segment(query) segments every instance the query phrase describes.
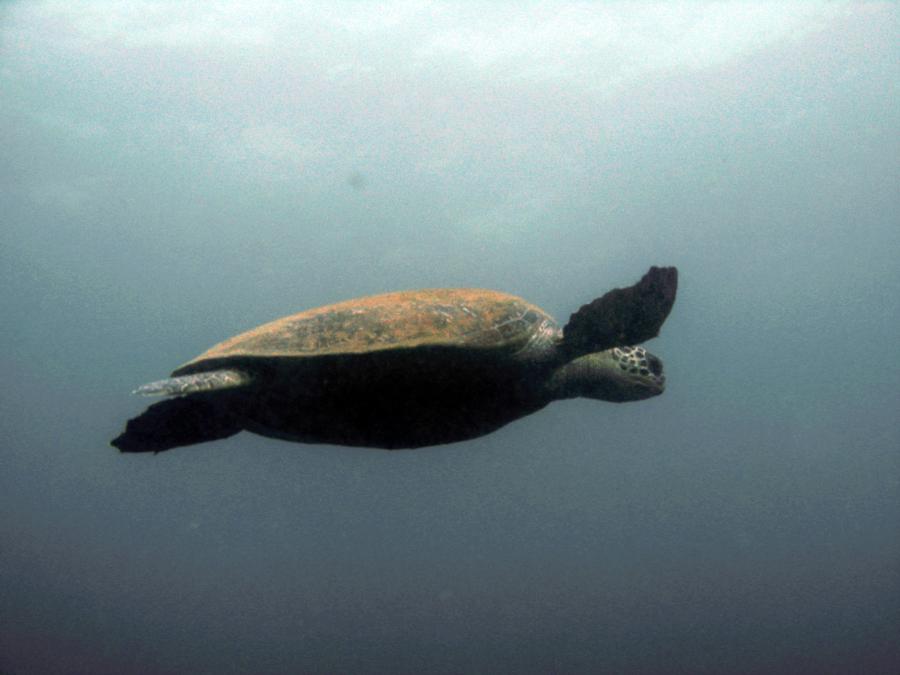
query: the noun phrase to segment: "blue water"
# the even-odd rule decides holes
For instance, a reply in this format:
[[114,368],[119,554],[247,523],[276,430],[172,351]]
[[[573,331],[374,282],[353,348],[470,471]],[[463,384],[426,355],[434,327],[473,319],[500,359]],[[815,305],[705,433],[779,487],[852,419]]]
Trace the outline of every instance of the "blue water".
[[[665,5],[661,8],[590,5],[275,5],[9,2],[0,9],[0,647],[1,673],[900,673],[900,347],[900,47],[900,13],[894,4]],[[652,263],[680,268],[679,298],[660,336],[646,345],[665,362],[669,390],[652,400],[621,405],[584,400],[561,402],[475,441],[400,453],[295,444],[246,435],[154,455],[121,455],[107,444],[146,403],[128,394],[226,337],[282,315],[356,296],[407,288],[467,285],[523,295],[561,320],[611,287],[634,283]]]

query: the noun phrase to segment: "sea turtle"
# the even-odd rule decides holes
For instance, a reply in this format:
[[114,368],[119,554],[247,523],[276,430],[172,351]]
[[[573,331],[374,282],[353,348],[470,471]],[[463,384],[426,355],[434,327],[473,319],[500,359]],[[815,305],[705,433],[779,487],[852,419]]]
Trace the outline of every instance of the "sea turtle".
[[661,361],[635,344],[656,336],[676,299],[677,269],[652,267],[636,285],[611,291],[579,309],[562,331],[546,312],[520,298],[495,291],[471,289],[435,289],[391,293],[347,301],[281,318],[222,342],[174,371],[171,378],[141,386],[135,393],[171,396],[128,422],[125,431],[111,443],[124,452],[155,451],[228,437],[242,430],[293,441],[395,449],[412,448],[464,440],[487,434],[556,400],[581,396],[615,402],[638,400],[661,394],[665,383]]

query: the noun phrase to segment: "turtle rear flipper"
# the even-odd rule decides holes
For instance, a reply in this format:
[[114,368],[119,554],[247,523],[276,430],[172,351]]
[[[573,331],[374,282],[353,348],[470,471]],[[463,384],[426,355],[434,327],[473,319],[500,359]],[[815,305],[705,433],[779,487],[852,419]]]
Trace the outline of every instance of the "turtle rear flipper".
[[638,344],[657,336],[675,301],[677,286],[677,271],[675,267],[657,267],[653,266],[639,282],[631,287],[613,290],[585,305],[572,315],[563,330],[563,347],[570,357],[601,351],[614,347]]
[[145,384],[136,389],[131,393],[146,396],[180,396],[197,392],[212,391],[241,387],[251,382],[253,378],[248,373],[234,369],[218,369],[174,377]]
[[238,418],[231,413],[221,394],[217,397],[201,394],[164,400],[151,406],[140,415],[128,421],[125,431],[110,443],[123,452],[159,452],[175,447],[226,438],[240,432],[243,427]]

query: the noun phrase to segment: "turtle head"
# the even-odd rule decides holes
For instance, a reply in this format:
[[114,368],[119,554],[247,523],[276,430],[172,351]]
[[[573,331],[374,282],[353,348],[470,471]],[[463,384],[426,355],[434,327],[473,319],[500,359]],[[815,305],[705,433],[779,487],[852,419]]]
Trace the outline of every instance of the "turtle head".
[[622,346],[581,356],[562,365],[553,372],[548,381],[549,392],[554,399],[581,397],[617,402],[640,400],[661,394],[665,388],[665,378],[661,360],[641,347]]

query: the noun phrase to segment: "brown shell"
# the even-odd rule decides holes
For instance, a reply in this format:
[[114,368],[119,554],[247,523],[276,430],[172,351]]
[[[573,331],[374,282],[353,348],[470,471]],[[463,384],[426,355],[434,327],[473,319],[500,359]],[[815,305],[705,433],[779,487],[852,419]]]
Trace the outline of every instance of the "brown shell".
[[555,327],[551,317],[538,307],[515,296],[490,290],[472,289],[428,289],[424,290],[396,292],[355,299],[294,314],[262,325],[218,344],[178,369],[174,374],[195,371],[200,362],[246,357],[257,358],[278,357],[303,358],[424,347],[461,347],[469,349],[494,349],[515,351],[523,347],[546,320]]

